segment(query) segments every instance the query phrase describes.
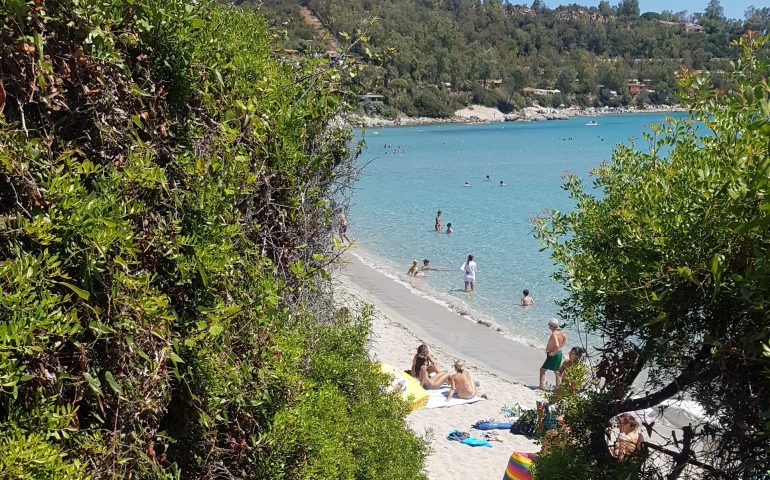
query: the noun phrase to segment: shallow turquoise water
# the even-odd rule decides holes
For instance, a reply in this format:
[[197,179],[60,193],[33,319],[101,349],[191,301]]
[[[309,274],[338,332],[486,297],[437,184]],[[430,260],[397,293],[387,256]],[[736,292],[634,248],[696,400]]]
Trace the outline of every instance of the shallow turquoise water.
[[[559,313],[555,301],[564,296],[563,288],[549,277],[555,268],[548,252],[539,252],[540,245],[533,235],[532,218],[547,209],[568,210],[572,204],[561,187],[563,174],[569,170],[587,178],[590,170],[610,158],[614,145],[635,138],[639,146],[645,145],[641,135],[646,126],[663,120],[664,114],[636,114],[598,117],[599,126],[586,127],[587,118],[576,118],[564,121],[475,125],[439,125],[379,129],[366,131],[367,148],[358,162],[365,167],[353,194],[350,216],[350,232],[358,244],[355,253],[396,281],[406,282],[419,294],[446,303],[448,307],[497,324],[510,336],[539,345],[547,338],[546,321]],[[460,267],[469,253],[474,253],[478,267],[476,292],[464,293]],[[414,279],[405,276],[412,259],[430,258],[431,265],[445,268]],[[442,226],[451,221],[454,231],[452,235],[432,231],[437,209],[442,210]],[[528,288],[536,303],[532,308],[518,307],[523,288]],[[502,179],[508,186],[499,186]]]

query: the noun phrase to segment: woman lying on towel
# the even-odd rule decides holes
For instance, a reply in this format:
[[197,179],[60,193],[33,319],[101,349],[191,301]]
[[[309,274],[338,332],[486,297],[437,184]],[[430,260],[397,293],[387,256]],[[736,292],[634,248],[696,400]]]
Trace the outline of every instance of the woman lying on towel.
[[422,387],[426,389],[439,389],[443,384],[448,382],[449,377],[449,373],[436,373],[432,378],[429,374],[429,366],[428,359],[425,357],[417,355],[415,359],[414,364],[414,368],[415,376],[419,381]]
[[450,389],[448,393],[446,401],[450,401],[456,392],[458,398],[463,399],[471,399],[475,397],[477,387],[475,382],[470,373],[464,367],[464,362],[460,360],[456,360],[454,366],[456,373],[449,376]]

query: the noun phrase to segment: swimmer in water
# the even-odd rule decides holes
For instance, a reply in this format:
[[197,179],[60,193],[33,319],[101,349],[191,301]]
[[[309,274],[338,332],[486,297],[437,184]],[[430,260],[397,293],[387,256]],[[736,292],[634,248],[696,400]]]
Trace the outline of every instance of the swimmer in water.
[[447,227],[446,232],[448,234],[452,234],[453,232],[452,224],[451,223],[447,223]]
[[501,180],[499,185],[502,186],[506,186],[507,184],[505,183],[503,183],[505,182]]
[[470,187],[470,185],[468,181],[466,181],[465,180],[464,187]]
[[409,276],[416,277],[423,274],[418,270],[418,261],[413,259],[413,263],[407,273]]

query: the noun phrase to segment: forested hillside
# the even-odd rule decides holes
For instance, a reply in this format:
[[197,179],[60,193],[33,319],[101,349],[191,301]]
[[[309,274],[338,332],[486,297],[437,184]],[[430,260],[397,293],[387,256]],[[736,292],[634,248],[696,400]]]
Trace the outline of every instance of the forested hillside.
[[[303,7],[315,13],[330,33],[342,40],[360,30],[368,42],[358,44],[354,50],[368,64],[352,81],[361,91],[384,95],[383,103],[367,103],[367,108],[392,116],[398,111],[411,115],[445,116],[455,109],[472,102],[501,108],[504,112],[537,102],[546,106],[572,105],[583,106],[665,104],[675,102],[676,76],[680,68],[711,71],[718,88],[724,86],[724,72],[737,52],[729,44],[748,28],[765,32],[770,24],[770,8],[748,9],[746,21],[726,19],[718,0],[704,4],[704,12],[640,13],[638,0],[624,0],[614,6],[603,0],[597,7],[564,6],[551,10],[538,0],[530,6],[519,6],[497,0],[269,0],[261,7],[289,31],[290,47],[302,50],[325,52],[317,30],[309,29],[298,11]],[[522,91],[526,87],[560,91],[539,95]]]
[[332,79],[346,71],[319,61],[284,58],[274,39],[281,36],[254,13],[201,0],[5,0],[0,7],[0,478],[13,480],[140,479],[421,479],[425,446],[404,424],[408,406],[398,397],[380,392],[385,380],[366,355],[368,316],[334,308],[325,269],[339,253],[331,235],[354,175],[350,132],[332,125],[347,102]]

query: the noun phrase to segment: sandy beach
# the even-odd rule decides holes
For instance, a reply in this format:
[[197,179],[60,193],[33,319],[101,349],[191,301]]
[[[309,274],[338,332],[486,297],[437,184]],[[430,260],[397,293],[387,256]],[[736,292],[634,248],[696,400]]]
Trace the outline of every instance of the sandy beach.
[[426,342],[442,371],[450,369],[455,359],[465,359],[466,366],[480,385],[479,393],[489,397],[474,403],[434,409],[419,408],[406,418],[411,428],[429,441],[432,450],[426,462],[426,470],[430,479],[459,479],[500,480],[512,451],[536,452],[540,449],[539,445],[523,436],[510,434],[507,430],[497,430],[501,442],[492,442],[493,448],[471,447],[445,438],[447,433],[456,428],[479,438],[484,433],[470,428],[478,420],[508,421],[499,408],[520,403],[533,408],[542,395],[531,387],[537,383],[537,373],[544,354],[538,350],[515,342],[487,327],[473,322],[425,298],[419,296],[348,254],[344,258],[346,262],[335,275],[335,286],[339,300],[349,305],[372,304],[376,310],[370,341],[370,354],[374,361],[391,364],[408,369],[417,346]]

